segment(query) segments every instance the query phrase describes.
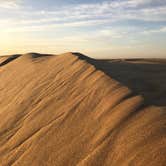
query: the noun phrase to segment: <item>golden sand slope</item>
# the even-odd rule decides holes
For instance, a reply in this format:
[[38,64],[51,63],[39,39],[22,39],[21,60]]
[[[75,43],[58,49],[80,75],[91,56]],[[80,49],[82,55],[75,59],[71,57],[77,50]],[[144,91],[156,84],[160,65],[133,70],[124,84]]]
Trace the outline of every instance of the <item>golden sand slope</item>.
[[[139,165],[145,166],[146,165],[164,165],[166,162],[166,125],[165,106],[162,101],[162,107],[153,105],[153,103],[146,105],[144,99],[147,95],[138,95],[129,87],[123,85],[118,78],[123,78],[122,72],[116,73],[117,81],[106,74],[106,70],[98,70],[91,64],[96,63],[96,67],[102,68],[98,61],[90,63],[92,59],[82,60],[86,58],[70,53],[66,54],[51,56],[42,56],[38,54],[27,54],[13,58],[2,64],[0,68],[0,165],[3,166],[67,166],[101,166],[106,165],[110,166]],[[110,66],[112,65],[112,72],[117,67],[122,65],[122,62],[116,62],[113,65],[110,61]],[[136,92],[142,92],[136,85]],[[104,68],[108,71],[108,66]]]

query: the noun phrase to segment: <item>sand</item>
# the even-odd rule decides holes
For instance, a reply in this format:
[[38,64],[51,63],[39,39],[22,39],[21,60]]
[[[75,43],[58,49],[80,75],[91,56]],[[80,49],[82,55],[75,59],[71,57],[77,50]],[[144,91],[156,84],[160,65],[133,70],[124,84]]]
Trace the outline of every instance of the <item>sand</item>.
[[0,58],[0,165],[3,166],[99,166],[123,166],[128,165],[135,166],[163,166],[166,162],[166,61],[158,60],[112,60],[105,61],[92,59],[78,53],[67,53],[59,55],[44,55],[33,53]]

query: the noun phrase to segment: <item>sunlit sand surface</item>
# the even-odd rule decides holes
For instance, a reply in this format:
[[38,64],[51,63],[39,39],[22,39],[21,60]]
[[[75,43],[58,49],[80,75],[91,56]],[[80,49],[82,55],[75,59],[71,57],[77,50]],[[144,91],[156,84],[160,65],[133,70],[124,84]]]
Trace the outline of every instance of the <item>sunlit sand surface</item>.
[[34,53],[10,56],[0,58],[0,165],[5,166],[76,166],[122,166],[127,165],[146,166],[144,165],[163,166],[166,162],[166,60],[159,59],[113,60],[95,60],[78,53],[67,53],[59,55],[45,55]]

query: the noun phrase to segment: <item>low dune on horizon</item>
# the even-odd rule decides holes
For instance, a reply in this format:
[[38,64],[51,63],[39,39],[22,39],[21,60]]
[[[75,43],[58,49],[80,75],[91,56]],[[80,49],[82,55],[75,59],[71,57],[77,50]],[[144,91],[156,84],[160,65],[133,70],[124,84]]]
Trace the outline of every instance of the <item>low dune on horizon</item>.
[[166,162],[166,59],[129,59],[97,60],[79,53],[67,53],[59,55],[29,53],[0,57],[0,166],[101,166],[123,166],[127,165],[136,166],[164,166]]

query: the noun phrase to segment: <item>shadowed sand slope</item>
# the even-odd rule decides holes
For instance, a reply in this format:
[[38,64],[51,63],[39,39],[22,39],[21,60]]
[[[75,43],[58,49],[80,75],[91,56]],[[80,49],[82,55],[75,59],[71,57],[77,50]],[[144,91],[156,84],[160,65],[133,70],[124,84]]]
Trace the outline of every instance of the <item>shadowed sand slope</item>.
[[[165,63],[143,63],[113,60],[115,61],[102,61],[92,59],[77,53],[68,53],[54,56],[31,53],[11,58],[6,58],[0,61],[1,65],[0,70],[0,165],[5,166],[71,166],[102,166],[139,165],[143,166],[148,165],[164,165],[166,162],[166,141],[165,137],[166,133],[165,98],[165,94],[166,90],[165,85],[166,81],[165,74],[166,68]],[[158,65],[155,69],[153,65]]]

